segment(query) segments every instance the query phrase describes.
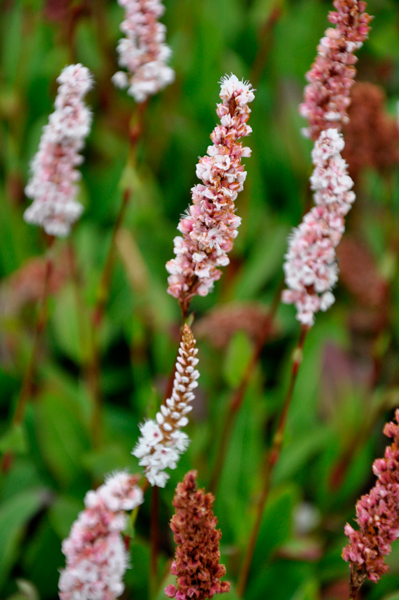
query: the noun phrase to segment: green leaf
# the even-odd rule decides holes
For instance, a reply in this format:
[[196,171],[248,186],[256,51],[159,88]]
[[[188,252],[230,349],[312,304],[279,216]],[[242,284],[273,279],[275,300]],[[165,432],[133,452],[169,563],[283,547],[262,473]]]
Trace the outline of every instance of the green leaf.
[[237,331],[230,341],[227,352],[223,368],[224,377],[229,386],[233,388],[237,387],[242,379],[252,354],[252,345],[246,333],[242,331]]
[[247,260],[241,276],[237,278],[235,286],[234,299],[241,300],[253,299],[260,290],[267,284],[277,271],[281,268],[283,260],[283,256],[286,249],[287,241],[288,229],[286,225],[275,225],[265,236],[260,238],[258,243]]
[[91,475],[94,480],[103,479],[104,475],[116,470],[122,470],[135,464],[135,460],[130,455],[130,448],[128,449],[119,444],[107,444],[106,448],[102,449],[98,451],[85,454],[82,458],[82,462]]
[[46,495],[43,489],[36,489],[34,490],[29,490],[14,496],[2,504],[0,508],[0,554],[1,558],[0,563],[0,589],[4,584],[9,572],[17,558],[19,545],[21,539],[25,528],[30,520],[38,511],[42,507],[46,500]]
[[15,3],[8,15],[5,10],[2,17],[2,30],[3,38],[1,55],[3,56],[3,72],[8,81],[14,83],[16,79],[21,48],[22,38],[23,10],[20,3]]
[[25,454],[28,449],[28,444],[25,429],[23,424],[12,424],[9,430],[4,434],[0,438],[0,453],[3,453],[11,451],[14,454]]
[[46,392],[38,400],[35,412],[35,425],[38,443],[44,460],[59,482],[67,487],[83,475],[82,457],[88,448],[88,439],[77,410],[77,405],[60,395],[56,395],[50,392]]
[[296,487],[291,484],[279,489],[272,491],[269,496],[264,512],[258,538],[252,563],[252,570],[258,571],[272,553],[287,540],[291,530],[293,508],[296,504],[298,499],[298,491]]
[[249,585],[245,595],[246,600],[265,600],[265,590],[267,590],[267,596],[275,600],[283,600],[292,599],[304,583],[313,576],[313,566],[308,563],[304,563],[286,560],[279,560],[270,566],[258,571],[258,575]]
[[57,595],[59,575],[59,569],[65,565],[65,558],[62,553],[60,540],[53,530],[50,523],[47,515],[44,515],[34,532],[27,540],[26,548],[24,553],[23,562],[24,567],[29,577],[40,590],[45,598],[55,598]]
[[55,308],[52,315],[51,320],[56,341],[63,353],[77,364],[87,361],[90,335],[90,322],[81,311],[77,299],[77,293],[74,285],[71,283],[64,286],[58,294]]
[[300,469],[317,453],[324,448],[331,438],[331,434],[330,429],[324,426],[320,426],[294,438],[290,442],[284,446],[277,464],[274,471],[273,478],[274,483],[279,483],[291,477]]
[[52,504],[48,512],[48,517],[51,525],[56,534],[58,535],[61,540],[68,537],[72,524],[76,519],[79,512],[84,509],[82,501],[72,497],[60,494]]
[[292,597],[292,600],[318,600],[320,596],[320,592],[318,582],[313,577],[309,580],[304,582],[297,591]]

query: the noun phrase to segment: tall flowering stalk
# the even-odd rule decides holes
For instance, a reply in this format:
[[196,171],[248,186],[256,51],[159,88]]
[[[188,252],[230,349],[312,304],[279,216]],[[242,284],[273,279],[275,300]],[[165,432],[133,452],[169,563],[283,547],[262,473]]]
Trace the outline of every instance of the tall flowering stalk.
[[60,600],[112,600],[121,595],[124,589],[123,577],[128,565],[128,557],[121,534],[126,526],[126,511],[131,511],[143,502],[143,492],[137,485],[140,476],[119,472],[110,477],[106,482],[95,491],[89,491],[85,498],[85,510],[81,512],[72,527],[70,535],[62,544],[62,550],[66,558],[66,568],[62,570],[59,582]]
[[90,130],[91,122],[91,114],[82,99],[92,86],[92,78],[88,69],[80,64],[66,66],[56,81],[60,84],[55,102],[55,111],[50,115],[48,124],[44,126],[38,152],[31,163],[32,175],[25,190],[27,196],[34,200],[30,207],[24,212],[24,218],[27,222],[41,225],[48,235],[63,237],[69,234],[73,223],[81,216],[83,206],[76,201],[78,190],[76,183],[80,178],[80,172],[75,168],[84,161],[79,153]]
[[175,514],[172,518],[170,526],[174,534],[174,539],[177,545],[174,562],[171,567],[172,574],[177,576],[177,585],[168,585],[165,589],[166,596],[179,600],[204,600],[212,597],[218,593],[228,592],[230,588],[230,583],[219,581],[226,573],[225,566],[220,564],[220,556],[219,545],[222,531],[216,529],[217,521],[212,509],[214,498],[211,493],[205,493],[204,489],[197,490],[197,471],[190,471],[185,476],[183,482],[178,484],[173,502],[175,509]]
[[311,187],[315,191],[314,200],[316,205],[305,216],[299,227],[294,229],[290,239],[284,267],[286,284],[290,289],[283,291],[282,302],[295,304],[297,311],[297,318],[303,325],[310,326],[314,325],[314,314],[320,310],[325,311],[333,304],[334,297],[331,291],[338,278],[335,249],[341,239],[345,228],[344,219],[355,199],[355,194],[351,190],[353,182],[347,173],[347,166],[340,153],[344,147],[343,137],[335,128],[322,132],[312,152],[313,163],[315,168],[311,177]]
[[118,0],[119,5],[125,9],[125,19],[119,28],[127,37],[122,39],[118,43],[119,65],[126,68],[128,72],[120,71],[113,76],[113,81],[115,85],[123,89],[128,88],[127,92],[139,103],[144,102],[149,96],[153,95],[174,81],[174,70],[166,64],[171,56],[171,49],[165,42],[166,27],[157,21],[165,11],[164,6],[160,0]]
[[335,0],[333,4],[336,10],[329,13],[329,20],[336,28],[328,28],[317,49],[318,55],[311,69],[306,76],[309,83],[305,88],[304,103],[300,105],[300,112],[309,122],[309,128],[303,130],[304,134],[316,141],[319,137],[321,131],[331,128],[335,128],[341,131],[342,125],[348,122],[347,109],[350,103],[350,92],[356,73],[355,65],[357,61],[354,52],[360,48],[367,37],[371,18],[365,11],[366,3],[360,0]]
[[196,356],[198,351],[195,346],[195,339],[187,323],[183,328],[182,337],[175,366],[174,382],[171,397],[167,399],[156,416],[156,420],[147,420],[140,428],[141,436],[132,453],[140,460],[139,464],[144,467],[147,479],[153,485],[164,487],[170,476],[163,470],[167,468],[175,469],[180,455],[187,449],[189,442],[188,436],[180,429],[188,424],[187,414],[192,410],[191,402],[194,398],[193,390],[198,385],[197,380],[200,373],[194,368],[198,363]]
[[378,459],[373,463],[373,471],[377,478],[376,484],[367,495],[362,496],[356,506],[356,521],[359,526],[359,531],[354,530],[348,523],[345,527],[345,533],[349,538],[349,543],[344,549],[342,555],[345,561],[350,562],[351,576],[351,597],[355,598],[360,587],[366,578],[378,583],[381,576],[389,570],[383,558],[391,552],[391,545],[399,536],[399,409],[395,414],[396,422],[387,423],[384,428],[384,434],[388,437],[393,439],[393,443],[386,448],[384,458]]
[[246,124],[251,112],[248,105],[254,98],[254,91],[249,83],[239,81],[235,75],[222,78],[220,97],[223,102],[217,105],[217,114],[222,121],[211,134],[213,145],[208,147],[207,156],[200,158],[195,174],[204,182],[192,188],[192,204],[180,221],[178,228],[184,237],[177,236],[174,241],[174,250],[176,258],[167,262],[166,267],[170,275],[168,279],[168,293],[178,299],[183,315],[187,314],[190,301],[194,295],[206,296],[213,288],[214,282],[220,278],[221,272],[218,267],[227,265],[229,261],[227,254],[232,248],[241,220],[235,213],[235,200],[242,189],[246,174],[240,158],[251,156],[250,148],[242,146],[238,139],[249,135],[253,129]]

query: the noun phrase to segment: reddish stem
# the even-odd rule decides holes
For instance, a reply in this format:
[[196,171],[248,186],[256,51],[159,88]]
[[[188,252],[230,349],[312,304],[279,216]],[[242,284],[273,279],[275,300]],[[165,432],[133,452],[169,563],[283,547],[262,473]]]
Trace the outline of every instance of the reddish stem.
[[[26,372],[25,373],[12,421],[12,426],[23,424],[27,403],[32,394],[41,336],[47,322],[47,303],[49,286],[53,265],[50,252],[54,241],[54,237],[50,236],[46,237],[47,251],[44,279],[42,293],[39,302],[39,312],[36,323],[32,351]],[[13,452],[9,451],[3,455],[1,467],[4,474],[11,468],[14,456]]]
[[159,489],[157,486],[153,486],[151,492],[151,544],[150,567],[150,598],[153,598],[156,594],[158,578],[158,560],[159,538]]
[[270,490],[273,470],[278,461],[281,451],[284,439],[285,427],[299,369],[302,361],[304,344],[308,330],[307,326],[302,326],[300,338],[297,346],[293,354],[293,360],[289,385],[271,447],[267,454],[266,460],[265,471],[263,477],[264,485],[259,502],[257,506],[255,521],[251,531],[249,541],[240,573],[237,588],[237,596],[243,597],[245,590],[256,545],[259,533],[265,507]]
[[[111,281],[115,259],[115,240],[118,232],[123,222],[132,192],[130,188],[126,188],[123,193],[121,205],[113,227],[110,244],[100,280],[97,301],[93,311],[91,322],[91,355],[88,368],[88,373],[93,402],[93,407],[91,425],[93,443],[95,447],[99,447],[102,442],[102,402],[100,382],[100,353],[98,339],[98,333],[102,324],[106,305],[108,300]],[[134,164],[135,160],[135,150],[143,132],[143,122],[145,110],[147,106],[147,101],[138,105],[136,112],[133,117],[129,132],[129,151],[128,164]]]
[[216,493],[219,485],[225,460],[234,426],[236,419],[245,397],[245,393],[261,354],[262,350],[268,339],[271,333],[275,316],[280,302],[281,292],[283,285],[282,281],[276,291],[272,302],[267,320],[259,337],[251,358],[244,373],[239,385],[233,393],[228,410],[227,416],[224,422],[217,454],[215,461],[208,488],[212,493]]
[[255,86],[259,81],[270,51],[271,46],[273,29],[282,15],[282,10],[276,1],[276,5],[273,7],[260,32],[260,43],[259,48],[253,63],[249,80]]

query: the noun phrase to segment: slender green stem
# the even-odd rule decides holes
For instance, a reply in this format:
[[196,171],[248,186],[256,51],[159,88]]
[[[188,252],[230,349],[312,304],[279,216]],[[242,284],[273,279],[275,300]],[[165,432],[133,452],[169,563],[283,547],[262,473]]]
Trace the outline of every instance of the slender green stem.
[[285,427],[299,369],[302,361],[303,353],[303,348],[308,329],[306,326],[302,326],[302,330],[298,344],[294,351],[290,380],[288,388],[270,450],[268,451],[265,463],[265,470],[263,477],[264,484],[257,508],[255,520],[250,534],[249,541],[239,576],[237,588],[237,595],[243,598],[258,537],[266,502],[270,491],[272,474],[280,455],[284,439]]

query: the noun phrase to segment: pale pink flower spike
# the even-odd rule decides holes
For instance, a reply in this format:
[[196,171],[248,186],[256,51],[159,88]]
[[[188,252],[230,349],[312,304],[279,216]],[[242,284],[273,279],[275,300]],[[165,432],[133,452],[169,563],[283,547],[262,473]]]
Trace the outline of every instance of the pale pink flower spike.
[[304,103],[300,105],[300,114],[309,120],[309,128],[303,129],[304,135],[316,141],[319,137],[321,131],[331,128],[335,128],[341,131],[342,124],[348,123],[347,109],[350,103],[350,92],[356,73],[355,65],[357,61],[354,51],[359,50],[367,37],[371,18],[365,11],[366,3],[359,0],[334,0],[334,6],[337,11],[330,12],[329,19],[337,28],[328,28],[318,47],[318,55],[311,69],[306,76],[309,83],[305,88]]
[[128,88],[127,93],[133,97],[139,103],[144,102],[149,96],[153,95],[174,81],[175,75],[173,69],[166,64],[171,56],[171,49],[165,42],[166,27],[157,21],[165,11],[164,6],[160,0],[118,0],[119,5],[125,9],[125,19],[122,23],[120,29],[127,36],[118,42],[119,65],[126,68],[128,72],[120,71],[115,74],[112,79],[115,85],[123,89]]
[[297,311],[297,318],[302,324],[311,327],[314,323],[314,314],[320,310],[325,311],[334,303],[334,297],[331,291],[338,278],[338,273],[335,249],[342,237],[345,227],[344,218],[355,199],[355,194],[351,190],[353,182],[347,173],[347,166],[340,153],[344,147],[343,137],[335,128],[322,132],[312,152],[314,170],[310,180],[314,195],[315,206],[306,214],[298,228],[294,228],[289,241],[284,268],[286,283],[289,289],[283,291],[282,300],[288,304],[295,304]]
[[26,195],[34,200],[24,214],[25,221],[42,226],[48,235],[64,237],[69,234],[73,223],[81,216],[83,206],[75,200],[79,189],[76,183],[80,178],[80,173],[75,167],[82,163],[83,159],[79,152],[84,147],[84,140],[90,131],[91,121],[91,113],[82,100],[85,95],[92,87],[92,78],[88,69],[80,64],[67,66],[56,80],[60,84],[55,102],[55,111],[50,115],[48,124],[44,126],[38,151],[31,164],[32,175],[25,190]]
[[247,104],[254,100],[254,91],[248,82],[239,81],[235,75],[222,78],[220,97],[223,102],[217,105],[217,114],[222,121],[211,134],[213,145],[208,147],[207,156],[200,158],[196,171],[197,176],[203,183],[192,187],[192,204],[181,218],[178,228],[183,235],[175,238],[174,247],[176,258],[167,262],[166,267],[170,275],[168,279],[168,293],[178,299],[183,313],[187,313],[190,300],[195,295],[206,296],[213,288],[214,282],[220,278],[221,274],[219,267],[229,264],[228,253],[232,248],[241,220],[235,213],[235,200],[242,189],[247,174],[241,162],[241,158],[251,156],[250,148],[242,146],[238,139],[249,135],[253,129],[246,124],[251,112]]
[[124,590],[123,577],[128,565],[128,557],[121,534],[126,526],[126,511],[131,511],[143,502],[143,492],[137,485],[140,476],[131,475],[126,472],[119,472],[109,477],[104,484],[95,491],[89,491],[85,498],[85,510],[81,512],[72,527],[70,535],[62,544],[62,550],[66,558],[66,568],[61,571],[59,583],[59,600],[115,600]]

